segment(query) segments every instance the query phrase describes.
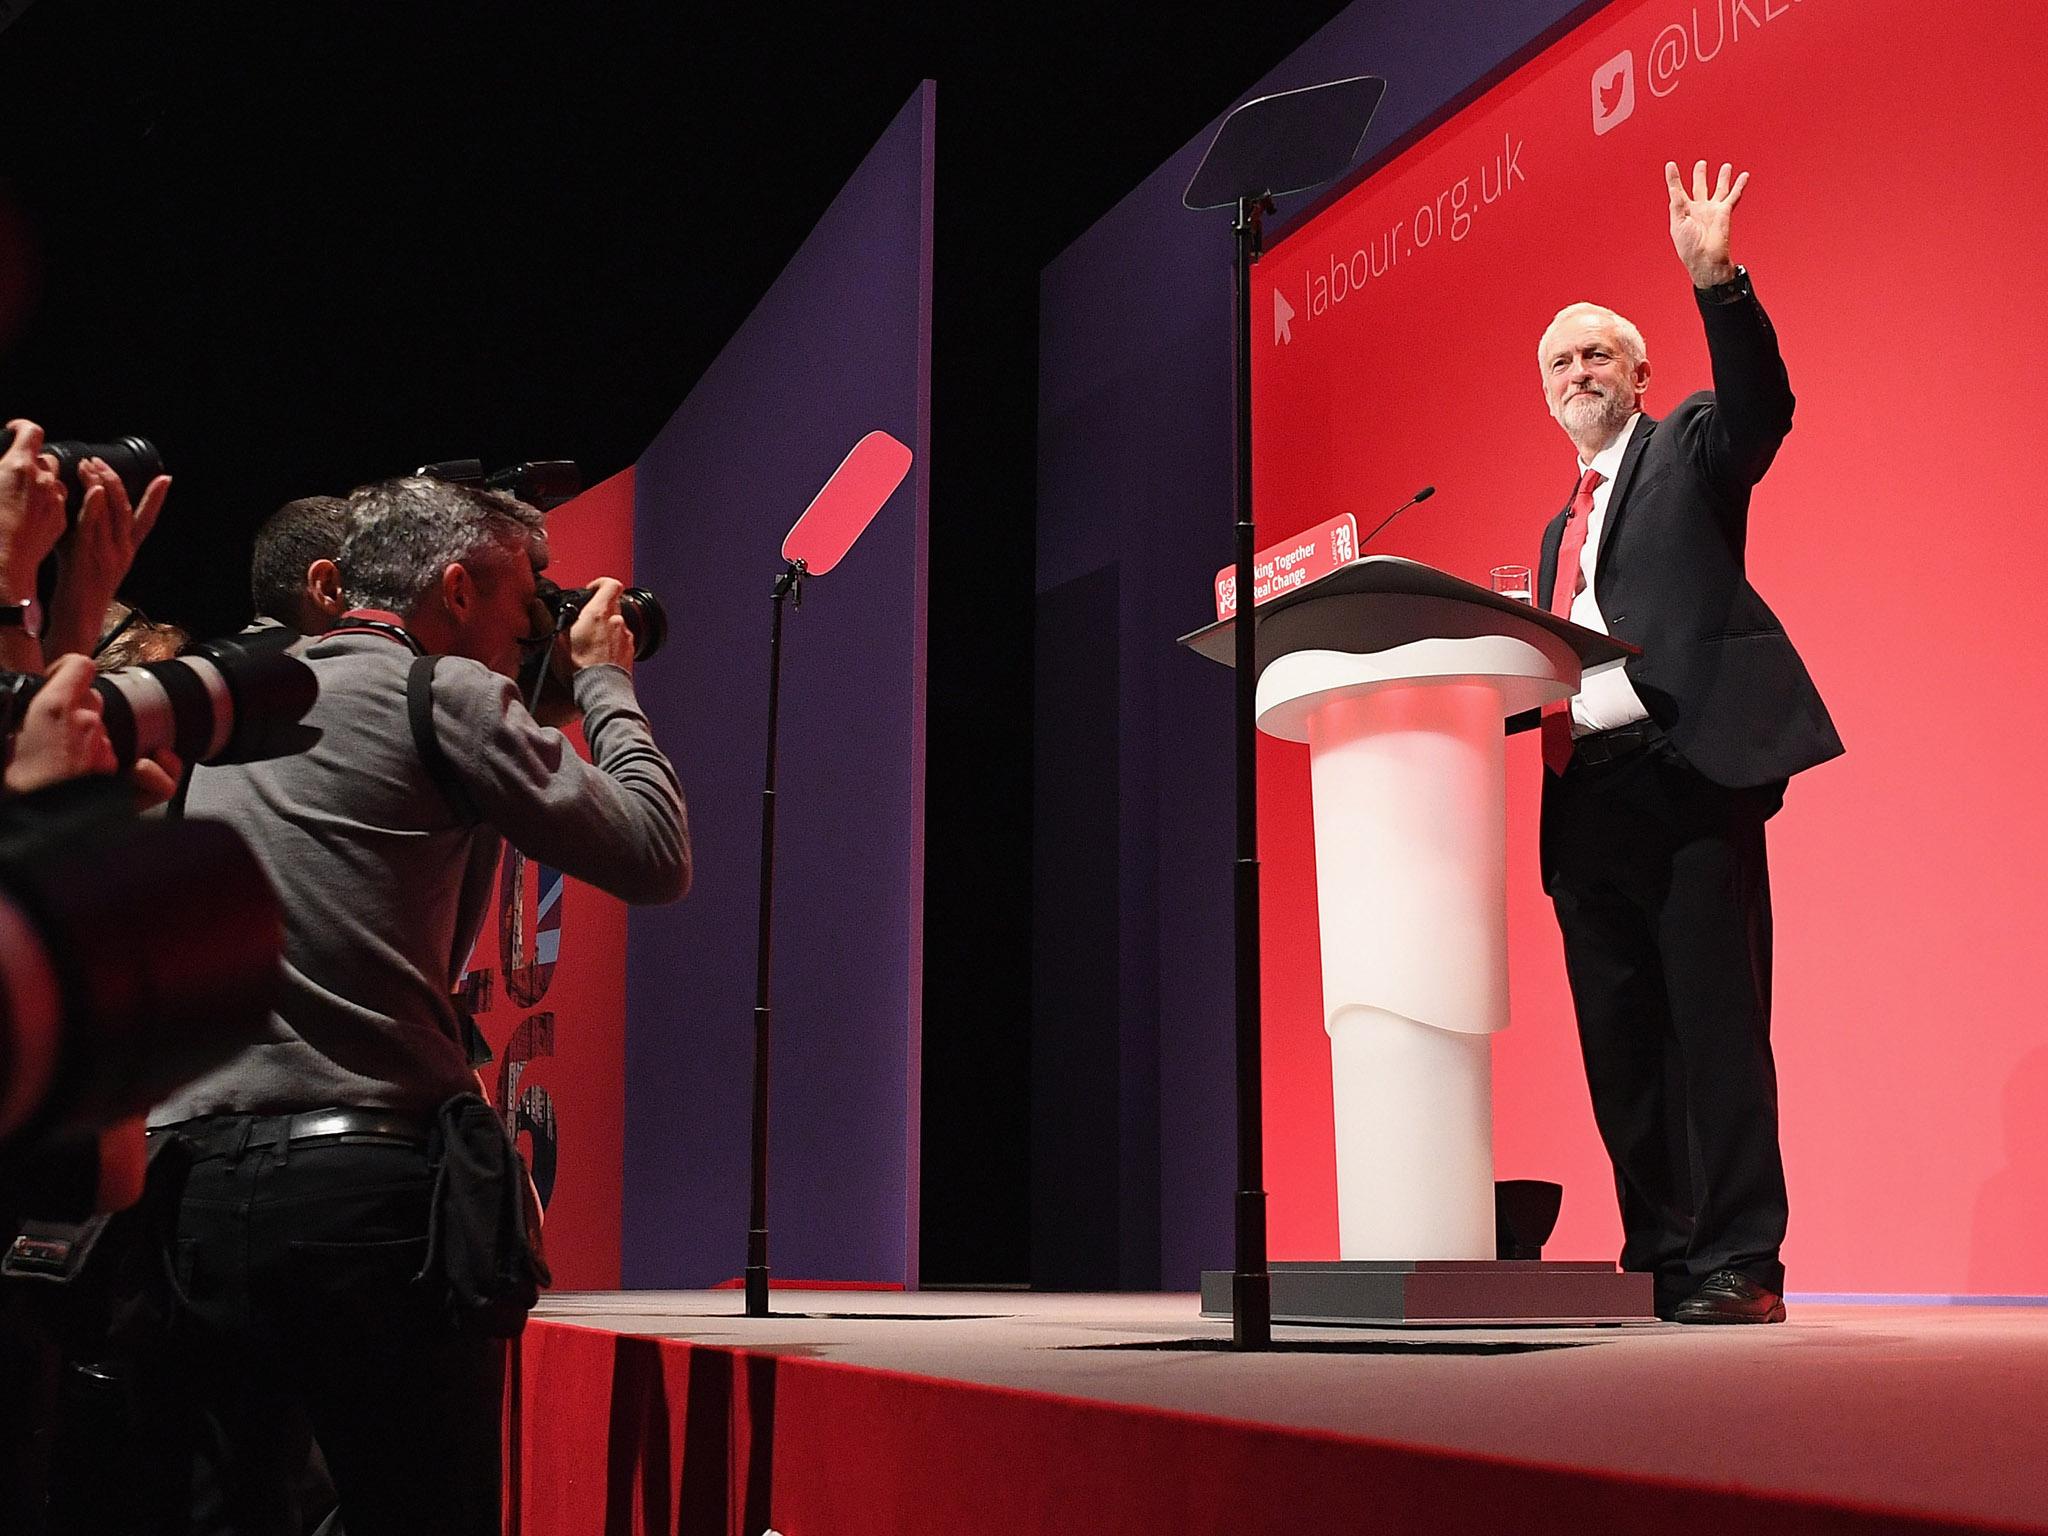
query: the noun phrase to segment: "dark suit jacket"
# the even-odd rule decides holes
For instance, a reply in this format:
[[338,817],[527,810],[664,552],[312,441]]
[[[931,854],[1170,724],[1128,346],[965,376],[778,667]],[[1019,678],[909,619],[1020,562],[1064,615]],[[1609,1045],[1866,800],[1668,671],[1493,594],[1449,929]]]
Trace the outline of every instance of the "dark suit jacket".
[[[1689,396],[1663,421],[1645,417],[1637,424],[1611,490],[1596,558],[1596,591],[1611,633],[1643,648],[1625,664],[1630,681],[1653,718],[1688,762],[1709,779],[1734,789],[1771,783],[1837,755],[1844,750],[1821,698],[1780,622],[1745,579],[1744,556],[1750,497],[1790,428],[1794,401],[1772,327],[1748,285],[1732,304],[1700,300],[1716,388]],[[1548,607],[1568,501],[1544,530],[1537,596]]]

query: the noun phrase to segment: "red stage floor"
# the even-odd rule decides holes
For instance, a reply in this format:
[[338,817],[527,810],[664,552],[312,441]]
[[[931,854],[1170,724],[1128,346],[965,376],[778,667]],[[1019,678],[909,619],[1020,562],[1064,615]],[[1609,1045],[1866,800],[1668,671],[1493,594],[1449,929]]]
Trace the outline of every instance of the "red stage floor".
[[2048,1309],[1799,1305],[1783,1327],[1278,1331],[1279,1352],[1245,1357],[1227,1350],[1227,1327],[1199,1320],[1192,1296],[776,1292],[777,1318],[747,1320],[733,1291],[558,1294],[544,1303],[523,1341],[515,1418],[513,1530],[523,1536],[669,1531],[815,1536],[921,1532],[1429,1532],[1780,1531],[2048,1530]]

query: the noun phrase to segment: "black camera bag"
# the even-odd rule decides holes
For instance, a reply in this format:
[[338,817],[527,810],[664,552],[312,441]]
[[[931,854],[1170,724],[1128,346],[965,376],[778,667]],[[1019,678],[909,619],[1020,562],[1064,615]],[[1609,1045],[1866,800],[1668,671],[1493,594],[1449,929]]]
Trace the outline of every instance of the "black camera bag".
[[540,1291],[552,1283],[542,1244],[540,1205],[522,1158],[498,1113],[479,1095],[467,1093],[450,1098],[439,1107],[428,1150],[436,1170],[429,1217],[428,1250],[421,1278],[445,1286],[447,1305],[460,1326],[493,1337],[518,1337]]

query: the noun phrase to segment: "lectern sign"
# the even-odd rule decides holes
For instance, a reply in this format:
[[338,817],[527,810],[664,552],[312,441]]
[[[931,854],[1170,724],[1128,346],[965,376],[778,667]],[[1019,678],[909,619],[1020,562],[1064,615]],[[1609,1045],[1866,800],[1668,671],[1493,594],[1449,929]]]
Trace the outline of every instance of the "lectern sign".
[[[1359,551],[1355,516],[1345,513],[1257,554],[1254,561],[1254,607],[1328,575],[1357,558]],[[1214,585],[1217,619],[1229,619],[1237,612],[1236,569],[1234,563],[1218,570]]]

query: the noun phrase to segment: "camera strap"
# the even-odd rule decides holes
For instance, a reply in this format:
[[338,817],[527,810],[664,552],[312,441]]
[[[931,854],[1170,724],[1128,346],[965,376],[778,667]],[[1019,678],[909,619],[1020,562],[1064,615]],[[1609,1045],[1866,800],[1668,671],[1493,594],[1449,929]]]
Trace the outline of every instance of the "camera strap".
[[[175,1134],[150,1134],[148,1141],[146,1172],[141,1198],[122,1210],[90,1214],[77,1221],[48,1218],[22,1218],[17,1223],[16,1234],[0,1256],[0,1278],[68,1284],[78,1279],[97,1251],[115,1256],[93,1267],[93,1276],[108,1280],[111,1271],[133,1271],[146,1253],[167,1251],[171,1246],[183,1185],[191,1160],[190,1148]],[[66,1202],[59,1186],[76,1177],[81,1161],[76,1145],[67,1152],[43,1155],[33,1164],[32,1187],[61,1206]]]
[[[440,659],[439,655],[421,655],[410,665],[407,682],[407,705],[408,721],[418,755],[427,774],[464,825],[479,826],[484,818],[470,791],[457,774],[442,749],[434,727],[432,711],[432,676]],[[494,1055],[474,1017],[458,993],[456,1001],[456,1015],[466,1058],[471,1066],[479,1069],[492,1061]],[[460,952],[451,957],[452,975],[460,978],[464,956]]]
[[421,655],[411,664],[407,680],[407,713],[413,739],[424,769],[458,818],[469,826],[479,824],[484,818],[468,788],[456,773],[439,742],[433,723],[432,682],[434,671],[441,658],[437,655]]
[[320,638],[324,639],[347,634],[378,634],[397,641],[405,646],[417,656],[423,654],[423,649],[419,642],[404,626],[397,616],[383,610],[365,609],[353,609],[342,615],[334,627],[325,632]]
[[79,1275],[111,1218],[110,1212],[89,1216],[80,1224],[23,1217],[19,1222],[17,1233],[0,1260],[0,1276],[10,1279],[26,1279],[68,1283]]

